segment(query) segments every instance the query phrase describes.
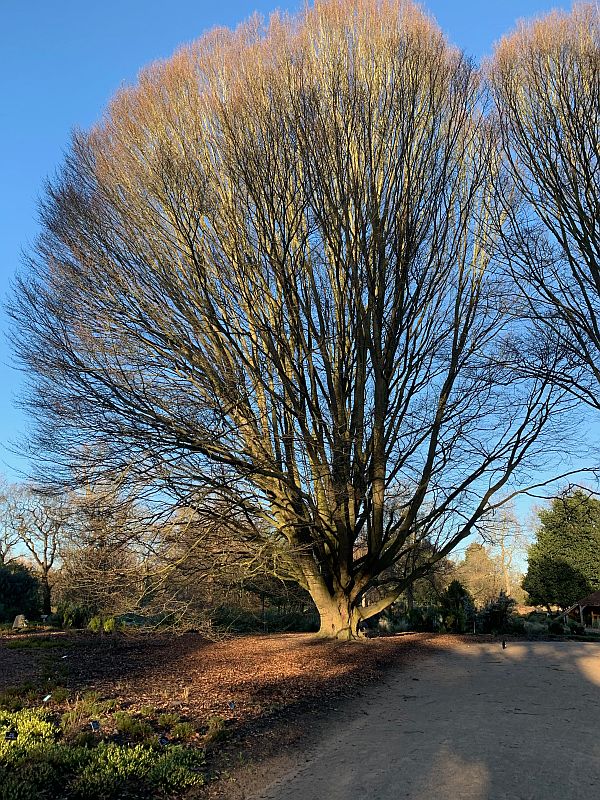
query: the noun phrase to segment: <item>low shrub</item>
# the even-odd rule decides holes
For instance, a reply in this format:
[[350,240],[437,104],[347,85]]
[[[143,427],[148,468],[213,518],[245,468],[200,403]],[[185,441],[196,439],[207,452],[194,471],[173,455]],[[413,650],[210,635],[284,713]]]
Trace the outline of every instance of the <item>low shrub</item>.
[[207,722],[208,728],[204,736],[205,743],[211,743],[219,741],[225,738],[227,734],[226,726],[226,722],[224,718],[218,715],[215,715],[208,718]]
[[513,615],[508,618],[505,630],[505,632],[514,635],[521,635],[525,633],[525,620],[521,617],[517,615]]
[[569,628],[569,632],[573,635],[585,635],[586,631],[584,625],[571,621],[568,626]]
[[510,621],[513,616],[513,611],[516,605],[516,601],[501,590],[498,596],[492,600],[481,610],[477,616],[477,629],[484,633],[504,633],[508,632],[510,625]]
[[39,689],[29,682],[16,686],[8,687],[0,693],[0,709],[10,711],[18,711],[24,707],[39,704],[40,696]]
[[535,621],[527,620],[524,624],[524,631],[527,638],[532,639],[536,639],[548,635],[548,628],[547,624]]
[[186,721],[182,721],[173,725],[171,729],[171,735],[174,740],[185,742],[189,741],[196,734],[196,729],[192,723]]
[[7,649],[21,650],[38,649],[48,650],[47,649],[63,648],[70,645],[61,635],[55,636],[41,636],[37,635],[28,637],[15,639],[8,641],[5,645]]
[[[60,729],[48,714],[40,709],[25,709],[18,712],[0,712],[0,783],[2,800],[118,800],[125,797],[131,800],[146,798],[165,798],[194,786],[203,785],[203,752],[174,745],[161,750],[140,744],[131,747],[109,742],[87,735],[85,742],[72,743],[62,738]],[[16,740],[7,739],[6,735],[10,731],[16,733]]]
[[115,712],[113,720],[117,731],[129,739],[137,741],[144,741],[152,739],[154,735],[153,729],[149,723],[139,718],[133,716],[125,712]]
[[175,713],[163,713],[158,716],[157,721],[158,725],[163,728],[169,728],[176,724],[180,721],[180,716]]
[[94,610],[86,606],[71,602],[65,601],[58,604],[56,613],[51,618],[52,623],[64,628],[83,628],[87,626],[90,620],[94,615]]
[[564,635],[568,630],[563,623],[561,619],[554,619],[549,622],[548,627],[548,633],[556,635]]

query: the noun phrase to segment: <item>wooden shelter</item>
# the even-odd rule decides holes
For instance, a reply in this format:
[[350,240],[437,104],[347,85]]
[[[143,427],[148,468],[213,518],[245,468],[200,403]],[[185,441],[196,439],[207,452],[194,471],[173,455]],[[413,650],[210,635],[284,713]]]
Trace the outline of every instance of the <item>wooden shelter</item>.
[[570,618],[589,628],[600,629],[600,591],[597,591],[579,600],[572,606],[564,612],[565,621]]

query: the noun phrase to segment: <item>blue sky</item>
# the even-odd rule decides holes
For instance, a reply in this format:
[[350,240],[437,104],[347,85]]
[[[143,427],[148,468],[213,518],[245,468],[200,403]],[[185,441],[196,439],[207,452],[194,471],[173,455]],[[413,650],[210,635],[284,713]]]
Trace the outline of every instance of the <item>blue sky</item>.
[[[276,8],[294,11],[303,5],[303,0],[221,0],[217,3],[198,0],[107,0],[87,2],[75,0],[0,0],[0,90],[4,112],[0,132],[0,295],[4,299],[22,254],[36,237],[36,203],[46,178],[53,175],[61,161],[73,127],[89,127],[101,114],[112,94],[124,83],[134,82],[139,69],[153,60],[169,56],[180,45],[195,38],[216,25],[233,26],[256,11],[267,14]],[[569,8],[571,4],[541,0],[504,0],[490,3],[452,0],[431,0],[423,5],[430,11],[453,42],[477,59],[491,52],[493,42],[513,27],[517,18],[533,16],[556,7]],[[0,472],[15,480],[21,461],[9,449],[9,442],[26,433],[27,420],[15,404],[23,378],[10,366],[11,354],[5,338],[9,322],[0,311]]]

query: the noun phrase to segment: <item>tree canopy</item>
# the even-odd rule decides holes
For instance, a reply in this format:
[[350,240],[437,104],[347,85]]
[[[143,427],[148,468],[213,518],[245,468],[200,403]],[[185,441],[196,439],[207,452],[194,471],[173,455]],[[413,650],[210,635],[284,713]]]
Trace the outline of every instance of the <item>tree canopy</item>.
[[[61,174],[48,188],[42,210],[42,233],[28,269],[19,281],[11,312],[18,324],[17,351],[33,378],[28,404],[40,424],[35,446],[50,456],[54,477],[62,458],[62,479],[129,482],[197,508],[201,502],[227,524],[238,521],[257,546],[278,546],[278,568],[309,591],[320,613],[322,633],[342,637],[355,636],[360,620],[381,610],[471,533],[506,492],[520,469],[535,463],[563,400],[544,375],[517,369],[523,329],[513,312],[515,285],[504,264],[496,210],[504,188],[496,133],[483,114],[481,75],[416,5],[398,0],[321,0],[293,19],[275,14],[267,25],[255,18],[235,31],[217,30],[142,73],[137,86],[119,91],[98,126],[76,134]],[[426,541],[431,555],[405,574],[391,568]],[[371,590],[377,590],[377,603],[363,604]]]
[[557,11],[519,27],[499,42],[488,71],[503,148],[503,159],[520,202],[505,202],[503,212],[508,216],[507,256],[529,315],[538,333],[537,355],[531,366],[535,368],[545,347],[562,352],[552,378],[595,409],[600,408],[598,386],[600,375],[600,9],[597,3],[576,4],[571,12]]
[[580,489],[553,500],[550,508],[539,512],[540,525],[536,532],[536,541],[530,549],[528,559],[528,570],[522,586],[529,594],[532,603],[546,605],[557,605],[565,609],[584,596],[600,589],[600,501]]

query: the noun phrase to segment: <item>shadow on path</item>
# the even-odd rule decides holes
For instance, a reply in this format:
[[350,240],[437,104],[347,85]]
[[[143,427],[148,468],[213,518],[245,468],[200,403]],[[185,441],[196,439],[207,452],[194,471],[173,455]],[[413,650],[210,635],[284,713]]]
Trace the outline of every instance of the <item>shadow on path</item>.
[[261,800],[434,800],[580,800],[600,797],[600,644],[567,642],[510,642],[504,651],[499,643],[460,645],[444,652],[436,651],[401,672],[390,670],[379,685],[368,690],[352,718],[334,714],[328,732],[315,750],[299,759],[292,769],[254,799]]

